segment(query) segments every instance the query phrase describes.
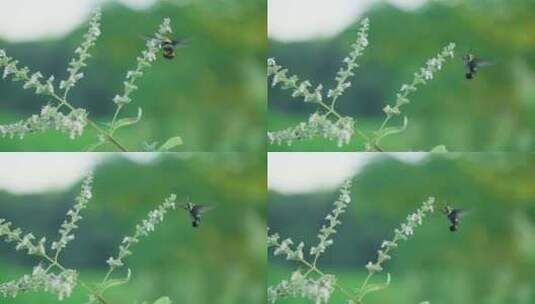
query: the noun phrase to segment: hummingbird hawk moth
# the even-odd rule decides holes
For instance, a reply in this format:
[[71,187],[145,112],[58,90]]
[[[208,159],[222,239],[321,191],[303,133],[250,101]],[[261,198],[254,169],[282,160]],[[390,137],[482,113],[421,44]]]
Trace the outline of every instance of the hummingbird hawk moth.
[[447,218],[449,222],[449,230],[453,232],[458,230],[459,226],[459,222],[461,218],[462,218],[467,214],[467,210],[461,209],[453,208],[447,205],[445,205],[442,210],[443,213]]
[[199,227],[199,226],[201,222],[201,218],[204,213],[213,209],[215,207],[211,206],[206,206],[198,204],[195,204],[191,202],[188,202],[182,206],[183,209],[187,211],[192,221],[192,227],[196,228]]
[[467,71],[465,75],[466,79],[473,79],[476,73],[480,67],[484,67],[488,66],[493,65],[493,62],[486,60],[481,59],[477,57],[470,52],[463,57],[463,60],[466,67]]
[[163,57],[170,60],[175,58],[176,56],[176,52],[177,48],[180,48],[186,46],[186,40],[180,39],[173,39],[171,38],[158,35],[159,36],[153,37],[145,37],[143,38],[147,40],[150,39],[154,39],[158,44],[162,52]]

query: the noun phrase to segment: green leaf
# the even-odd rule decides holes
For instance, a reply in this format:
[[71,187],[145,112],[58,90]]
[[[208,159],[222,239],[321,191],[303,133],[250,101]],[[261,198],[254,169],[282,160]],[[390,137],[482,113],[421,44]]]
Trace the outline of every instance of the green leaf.
[[127,276],[123,279],[116,279],[108,280],[100,285],[99,288],[102,291],[104,291],[112,287],[121,285],[125,284],[129,282],[131,277],[131,271],[132,270],[128,269]]
[[160,298],[153,303],[154,304],[172,304],[172,302],[169,297],[162,297]]
[[376,133],[377,138],[377,142],[379,142],[379,140],[387,136],[404,132],[407,128],[408,123],[408,119],[405,115],[404,118],[403,125],[399,127],[391,127],[385,128],[379,132]]
[[358,296],[361,301],[366,295],[366,294],[384,289],[388,287],[391,281],[391,278],[390,273],[387,273],[387,279],[385,283],[377,284],[370,284],[366,286],[361,290],[359,291]]
[[177,136],[178,137],[173,137],[169,139],[163,144],[158,148],[158,152],[166,152],[174,148],[183,144],[181,137]]
[[142,115],[142,110],[139,106],[137,117],[124,118],[116,121],[113,126],[114,130],[116,130],[120,128],[138,123],[141,119]]
[[432,148],[430,152],[433,153],[446,153],[448,152],[447,148],[443,145],[439,145]]
[[386,136],[400,133],[404,132],[407,128],[408,124],[408,119],[405,115],[403,122],[403,125],[399,127],[395,127],[385,128],[384,133],[383,131],[383,136]]
[[147,142],[143,142],[142,144],[142,148],[144,152],[157,152],[158,148],[157,149],[158,142],[150,142],[152,143]]

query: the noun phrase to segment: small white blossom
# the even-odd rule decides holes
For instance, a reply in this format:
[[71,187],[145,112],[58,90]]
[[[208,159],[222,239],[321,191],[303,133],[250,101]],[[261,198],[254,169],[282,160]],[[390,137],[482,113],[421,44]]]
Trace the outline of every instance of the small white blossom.
[[371,262],[368,262],[368,263],[365,267],[368,271],[372,273],[377,272],[381,272],[383,269],[380,264],[376,264]]
[[111,257],[110,256],[106,262],[110,267],[114,268],[118,268],[123,266],[122,260]]
[[72,270],[65,270],[58,274],[50,273],[46,271],[41,265],[34,267],[31,275],[25,275],[20,279],[3,283],[0,284],[0,295],[7,297],[15,297],[20,293],[24,293],[32,291],[42,291],[55,293],[60,301],[69,297],[70,297],[77,283],[78,275],[76,271]]
[[[122,108],[132,102],[131,94],[139,88],[135,84],[136,80],[140,78],[144,74],[144,70],[151,66],[151,63],[157,59],[157,53],[161,47],[158,39],[163,39],[168,34],[172,32],[169,18],[165,18],[157,31],[154,35],[157,39],[147,39],[146,43],[146,47],[136,59],[137,65],[135,69],[127,71],[126,76],[126,81],[123,82],[123,93],[115,96],[113,100],[117,107],[115,117],[117,117]],[[112,130],[116,127],[114,124],[115,120],[112,123]]]
[[36,242],[35,237],[31,232],[23,236],[22,230],[18,228],[12,229],[11,227],[11,223],[6,221],[5,219],[0,218],[0,237],[4,237],[7,242],[16,242],[15,248],[17,251],[22,250],[27,250],[28,255],[43,256],[46,254],[45,244],[46,242],[46,238],[42,238]]
[[0,68],[3,67],[4,69],[2,74],[4,79],[11,77],[13,81],[24,81],[23,89],[35,89],[36,94],[41,95],[48,95],[50,96],[54,94],[54,77],[50,76],[46,82],[42,82],[43,75],[39,72],[36,72],[30,75],[30,70],[26,67],[20,68],[16,65],[18,65],[18,61],[12,58],[7,56],[6,52],[3,49],[0,53]]
[[87,124],[87,112],[83,109],[75,109],[71,111],[66,115],[62,113],[55,107],[48,105],[43,107],[39,115],[34,114],[29,118],[12,124],[0,125],[0,137],[8,137],[12,138],[16,137],[21,139],[30,133],[41,133],[50,129],[54,129],[64,133],[68,133],[71,139],[81,136]]
[[67,212],[67,217],[62,224],[59,230],[60,237],[58,241],[54,241],[51,246],[51,249],[56,251],[56,255],[59,255],[59,252],[67,246],[67,244],[75,238],[72,232],[78,227],[76,223],[82,219],[80,212],[87,207],[87,205],[92,196],[92,185],[93,177],[90,173],[84,180],[82,184],[81,192],[75,199],[76,203],[72,209]]
[[351,180],[345,181],[340,190],[340,193],[337,199],[334,203],[335,208],[326,216],[327,225],[323,225],[318,235],[319,243],[315,246],[311,247],[310,254],[318,258],[329,246],[333,244],[333,240],[329,238],[336,233],[335,227],[342,223],[339,219],[339,216],[345,212],[351,200],[350,194],[351,190]]
[[314,113],[309,118],[307,123],[303,122],[294,127],[274,132],[268,132],[268,140],[272,143],[292,145],[295,142],[320,136],[329,140],[333,140],[337,142],[338,146],[342,146],[349,143],[354,133],[354,120],[350,117],[343,117],[334,123],[324,115]]
[[286,238],[288,239],[284,239],[281,243],[276,242],[273,246],[275,247],[274,253],[275,256],[280,255],[285,255],[287,260],[302,260],[303,258],[303,249],[304,245],[305,244],[301,243],[295,248],[297,249],[292,249],[293,242],[290,238]]
[[409,215],[407,219],[408,222],[413,223],[420,225],[422,224],[422,220],[423,218],[422,214],[416,213],[412,213],[414,214]]
[[171,21],[170,18],[165,18],[159,28],[158,33],[160,35],[164,35],[172,33],[172,29],[170,25]]
[[390,258],[392,257],[385,252],[386,251],[378,250],[378,262],[379,264],[384,263],[382,262],[392,259]]
[[381,243],[381,248],[390,249],[395,248],[397,247],[397,243],[390,241],[383,241],[382,245]]
[[68,79],[60,81],[60,89],[64,90],[65,96],[71,88],[75,86],[76,82],[83,78],[84,74],[79,72],[82,68],[86,66],[86,60],[91,57],[89,50],[94,46],[96,41],[101,34],[100,27],[101,12],[98,8],[89,22],[89,29],[87,33],[83,35],[84,41],[80,46],[76,48],[75,53],[79,56],[70,60],[69,66],[67,70],[69,74]]
[[407,217],[407,221],[401,224],[400,229],[396,228],[394,231],[394,239],[390,241],[383,241],[381,245],[381,249],[377,251],[378,254],[376,263],[370,262],[364,267],[371,273],[381,272],[383,263],[391,259],[389,252],[393,249],[397,248],[399,240],[408,240],[408,237],[413,235],[415,228],[423,223],[423,220],[427,213],[433,212],[433,205],[435,200],[432,196],[425,201],[423,203],[421,207]]
[[401,227],[401,232],[407,236],[409,236],[413,234],[413,226],[405,224],[402,224]]
[[278,233],[273,234],[269,234],[269,227],[268,229],[267,244],[268,248],[271,247],[277,246],[279,241],[280,237]]
[[117,256],[108,258],[106,262],[110,268],[110,273],[117,268],[124,266],[124,259],[132,254],[132,253],[129,249],[131,245],[138,243],[140,238],[143,236],[147,236],[154,231],[155,227],[164,220],[164,216],[167,214],[168,210],[176,208],[176,194],[171,194],[159,207],[154,210],[149,212],[147,219],[142,220],[142,223],[136,226],[136,230],[133,236],[128,236],[123,239],[119,248],[119,252]]
[[398,107],[391,107],[390,105],[386,105],[383,109],[383,112],[388,116],[393,116],[400,115],[401,113]]
[[325,275],[315,280],[305,277],[301,272],[297,271],[291,274],[290,280],[284,280],[274,287],[269,287],[267,292],[268,296],[268,303],[274,303],[278,300],[289,296],[294,297],[299,297],[307,299],[316,304],[328,303],[332,293],[334,292],[335,277],[331,275]]
[[421,68],[420,70],[420,74],[425,80],[429,80],[433,79],[433,70],[430,68]]
[[351,46],[352,50],[348,57],[344,58],[343,62],[345,63],[345,66],[341,68],[337,73],[335,79],[337,83],[335,87],[328,91],[328,97],[335,100],[344,93],[345,90],[351,86],[351,82],[347,81],[350,77],[354,76],[353,70],[359,66],[356,62],[357,58],[362,55],[363,51],[368,45],[368,39],[369,21],[367,17],[361,22],[361,26],[357,36],[356,42]]
[[[383,138],[389,135],[398,133],[405,130],[405,122],[403,127],[397,128],[397,132],[382,132],[386,126],[387,122],[394,116],[402,115],[401,107],[406,104],[410,103],[409,95],[417,90],[417,85],[425,84],[434,77],[434,73],[440,70],[447,57],[453,57],[453,52],[456,44],[450,43],[449,45],[443,48],[441,52],[431,59],[427,60],[425,67],[420,68],[418,72],[414,73],[413,81],[409,84],[403,84],[397,94],[396,92],[396,101],[394,106],[387,105],[382,109],[386,116],[381,128],[376,132],[376,136],[373,140],[374,143],[378,143]],[[374,145],[367,145],[368,149],[373,149]]]
[[267,60],[267,65],[268,77],[272,75],[272,86],[274,87],[280,84],[282,89],[288,89],[292,91],[292,98],[303,97],[305,102],[315,103],[319,103],[322,99],[322,91],[323,87],[321,85],[317,86],[312,92],[309,88],[313,86],[308,79],[298,84],[299,79],[295,74],[289,77],[287,76],[288,70],[281,67],[277,63],[272,57]]

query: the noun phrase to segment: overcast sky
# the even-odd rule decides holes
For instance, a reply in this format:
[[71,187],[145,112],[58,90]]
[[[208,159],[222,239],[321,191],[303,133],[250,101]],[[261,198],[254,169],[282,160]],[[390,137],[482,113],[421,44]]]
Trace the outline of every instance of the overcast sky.
[[[18,153],[0,153],[0,189],[19,194],[26,193],[32,193],[55,190],[61,190],[78,181],[95,167],[99,162],[118,153]],[[150,153],[129,153],[123,155],[134,161],[145,162],[149,161],[157,155]]]
[[[366,9],[383,0],[266,0],[268,4],[268,32],[271,38],[288,41],[295,40],[305,40],[318,37],[323,37],[336,34],[359,18]],[[43,37],[60,37],[68,33],[81,23],[86,21],[87,17],[96,6],[106,0],[2,0],[0,12],[0,38],[16,41],[25,41]],[[427,0],[385,0],[403,9],[411,10],[423,4]],[[157,0],[118,0],[134,8],[142,9],[154,4]]]
[[[268,0],[268,33],[271,38],[284,41],[295,41],[335,35],[360,18],[363,12],[372,5],[384,1],[376,0],[272,0]],[[414,9],[426,2],[426,0],[386,0],[402,9],[410,10]]]
[[[288,194],[312,192],[324,190],[331,190],[336,188],[346,179],[356,174],[372,159],[378,157],[384,157],[386,154],[368,153],[268,153],[268,188],[275,191]],[[426,153],[389,153],[389,155],[408,162],[417,162],[425,158]]]
[[[39,38],[44,36],[51,37],[58,37],[68,33],[81,23],[85,22],[88,16],[98,4],[106,0],[2,0],[0,12],[0,38],[16,41],[24,41]],[[122,2],[134,8],[143,9],[153,4],[157,0],[119,0]]]

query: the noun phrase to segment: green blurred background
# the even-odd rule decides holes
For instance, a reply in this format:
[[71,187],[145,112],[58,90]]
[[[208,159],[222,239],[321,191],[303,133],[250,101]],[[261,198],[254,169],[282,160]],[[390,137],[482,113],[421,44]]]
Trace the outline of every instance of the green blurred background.
[[[409,119],[408,129],[404,133],[388,137],[382,142],[387,151],[428,151],[435,146],[443,144],[451,151],[530,151],[534,149],[535,111],[535,31],[535,2],[528,0],[511,1],[499,0],[473,0],[469,1],[421,1],[425,4],[414,10],[403,9],[378,1],[361,15],[370,18],[369,45],[358,61],[360,65],[351,86],[337,102],[339,112],[356,117],[359,127],[368,132],[377,130],[384,117],[382,107],[395,102],[395,94],[402,84],[410,81],[414,72],[449,42],[457,43],[456,58],[447,62],[442,70],[425,86],[420,87],[402,111]],[[314,84],[322,83],[329,88],[334,86],[334,77],[356,36],[359,19],[335,37],[295,42],[269,41],[268,56],[276,58],[278,62],[303,79],[309,79]],[[269,105],[268,130],[273,131],[293,126],[306,119],[315,109],[314,105],[292,100],[288,91],[269,88]],[[340,151],[335,142],[318,139],[287,146],[269,145],[272,151]],[[495,65],[481,70],[471,82],[464,78],[465,70],[461,57],[471,49],[478,56],[495,61]],[[363,150],[362,140],[358,137],[342,149],[350,151]],[[401,125],[401,118],[391,125]]]
[[[142,151],[144,141],[162,143],[170,137],[181,136],[185,144],[178,149],[184,151],[255,151],[264,148],[265,128],[265,111],[266,5],[266,1],[258,0],[242,2],[228,0],[224,1],[158,1],[146,10],[135,10],[114,1],[104,1],[101,35],[84,72],[85,76],[71,92],[71,99],[75,105],[86,108],[96,121],[109,122],[114,110],[113,96],[122,91],[122,84],[127,70],[133,69],[136,63],[135,59],[144,47],[144,42],[139,36],[153,34],[164,17],[170,17],[176,37],[190,39],[188,47],[179,50],[177,57],[172,61],[158,60],[139,82],[139,89],[133,96],[133,101],[125,110],[126,116],[136,116],[138,106],[143,108],[143,118],[139,124],[119,131],[116,136],[132,151]],[[0,40],[0,47],[34,71],[40,71],[45,75],[54,74],[58,80],[66,76],[67,64],[88,28],[86,21],[66,37],[55,39],[42,38],[37,41],[18,43]],[[0,138],[0,151],[81,151],[95,142],[96,134],[90,127],[83,136],[76,140],[70,140],[66,135],[51,131],[44,134],[30,135],[24,140]],[[23,90],[21,84],[8,81],[0,81],[0,124],[12,123],[34,114],[49,101],[35,96],[32,92]],[[114,146],[106,146],[102,149],[115,151]]]
[[[378,156],[370,160],[355,176],[352,191],[352,201],[348,213],[344,214],[333,244],[318,262],[325,272],[336,274],[341,284],[350,289],[359,287],[367,273],[364,266],[368,261],[376,259],[376,252],[382,241],[393,237],[393,230],[430,195],[457,208],[465,208],[472,212],[461,221],[459,230],[454,233],[449,231],[446,218],[440,213],[431,214],[408,241],[402,243],[393,252],[391,261],[386,262],[383,273],[375,276],[373,282],[384,282],[387,271],[393,275],[391,285],[386,290],[370,294],[365,300],[365,304],[382,303],[419,303],[426,300],[434,304],[512,303],[523,304],[535,302],[535,212],[535,154],[470,154],[439,156],[429,156],[418,162],[406,162],[390,156]],[[296,244],[303,240],[308,248],[318,242],[316,235],[337,196],[337,190],[295,195],[287,195],[271,191],[268,195],[268,223],[271,231],[280,233],[282,238],[291,237]],[[286,279],[297,266],[269,253],[268,285],[274,285],[282,279]],[[283,304],[309,302],[294,299],[277,302]],[[338,294],[331,303],[346,303]]]
[[[119,243],[125,235],[132,235],[136,225],[170,193],[176,193],[181,203],[188,197],[195,202],[217,207],[205,215],[199,229],[194,229],[186,212],[178,209],[170,213],[151,235],[132,248],[133,255],[125,261],[133,272],[132,281],[128,284],[111,289],[107,296],[111,303],[141,303],[146,300],[152,302],[161,296],[168,296],[176,303],[265,303],[265,275],[266,271],[265,232],[265,162],[249,154],[233,153],[224,154],[202,153],[194,154],[179,153],[172,155],[161,155],[149,162],[134,162],[118,155],[105,157],[95,168],[94,196],[86,210],[75,239],[64,252],[63,265],[80,270],[82,279],[88,282],[99,282],[107,271],[106,258],[117,253]],[[45,235],[49,241],[56,239],[58,229],[79,190],[80,182],[63,190],[45,193],[17,195],[0,190],[0,217],[13,222],[14,227],[19,227],[40,237]],[[16,279],[31,271],[37,260],[13,249],[13,244],[0,243],[0,282]],[[57,297],[46,293],[30,293],[15,298],[0,299],[0,303],[58,303]],[[84,303],[87,299],[80,287],[72,296],[61,303]],[[9,178],[13,173],[1,172],[0,179]]]

